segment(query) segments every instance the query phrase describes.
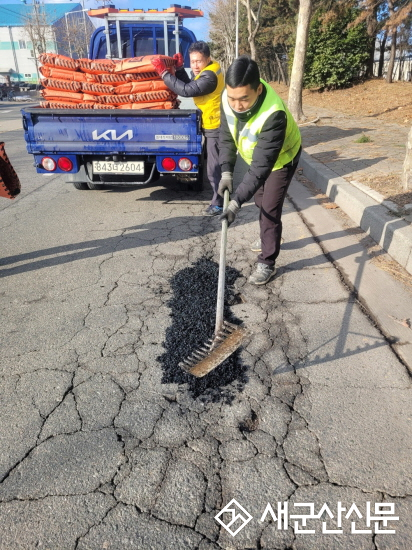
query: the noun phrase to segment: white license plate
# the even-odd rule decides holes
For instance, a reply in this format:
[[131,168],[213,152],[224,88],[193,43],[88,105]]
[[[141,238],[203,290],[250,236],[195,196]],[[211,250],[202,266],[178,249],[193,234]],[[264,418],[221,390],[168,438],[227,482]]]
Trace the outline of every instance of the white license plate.
[[93,173],[116,174],[144,174],[144,162],[134,161],[121,162],[107,161],[93,161]]

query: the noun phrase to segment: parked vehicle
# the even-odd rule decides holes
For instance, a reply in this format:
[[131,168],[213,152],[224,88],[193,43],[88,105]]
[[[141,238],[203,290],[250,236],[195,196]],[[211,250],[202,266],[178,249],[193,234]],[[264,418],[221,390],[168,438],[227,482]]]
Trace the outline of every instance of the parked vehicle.
[[[38,173],[61,174],[78,189],[99,189],[106,185],[140,185],[149,183],[159,176],[170,174],[199,191],[203,186],[201,114],[193,105],[188,108],[165,110],[125,109],[112,111],[87,109],[46,109],[38,107],[22,109],[23,123],[28,152],[34,155],[34,164]],[[89,15],[104,19],[104,27],[97,28],[90,41],[90,59],[118,59],[150,54],[172,55],[180,50],[188,63],[188,50],[191,43],[196,40],[195,35],[181,24],[184,17],[198,17],[203,15],[201,11],[178,7],[175,3],[172,8],[160,12],[122,11],[109,7],[89,11]]]

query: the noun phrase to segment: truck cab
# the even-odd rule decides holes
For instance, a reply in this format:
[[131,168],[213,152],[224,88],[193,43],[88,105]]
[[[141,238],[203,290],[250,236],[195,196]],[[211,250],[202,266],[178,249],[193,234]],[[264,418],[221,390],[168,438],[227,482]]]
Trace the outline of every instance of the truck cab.
[[[104,26],[97,28],[93,34],[90,41],[90,57],[93,59],[101,59],[109,57],[114,58],[129,58],[133,57],[157,54],[162,55],[173,55],[176,51],[176,41],[174,33],[174,27],[168,26],[167,33],[167,44],[165,47],[165,30],[163,25],[156,23],[140,23],[128,22],[128,25],[121,25],[120,38],[120,56],[119,53],[119,43],[115,25],[109,25],[110,53],[108,57],[107,46],[107,40]],[[196,37],[192,31],[182,26],[179,28],[179,51],[184,56],[186,68],[190,65],[188,50],[191,44],[196,41]]]

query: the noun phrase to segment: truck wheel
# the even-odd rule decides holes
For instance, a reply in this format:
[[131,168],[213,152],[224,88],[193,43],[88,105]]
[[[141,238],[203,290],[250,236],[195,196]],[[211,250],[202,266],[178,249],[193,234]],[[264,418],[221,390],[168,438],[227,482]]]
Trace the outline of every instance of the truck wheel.
[[203,181],[196,181],[188,184],[188,188],[190,191],[197,192],[201,192],[203,189]]
[[92,190],[101,190],[105,188],[105,186],[101,184],[97,184],[89,182],[87,184],[89,189]]
[[188,184],[188,189],[193,191],[196,192],[200,192],[203,190],[204,186],[204,171],[203,164],[202,164],[198,173],[198,176],[196,180]]
[[88,184],[85,182],[72,182],[75,188],[79,190],[89,190]]

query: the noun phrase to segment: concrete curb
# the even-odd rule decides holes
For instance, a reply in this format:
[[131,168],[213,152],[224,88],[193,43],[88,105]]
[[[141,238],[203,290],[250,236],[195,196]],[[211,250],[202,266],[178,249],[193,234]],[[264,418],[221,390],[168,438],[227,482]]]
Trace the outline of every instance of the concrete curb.
[[385,205],[377,200],[357,186],[356,187],[315,159],[303,150],[299,165],[303,170],[303,174],[334,202],[356,223],[366,232],[407,271],[412,275],[412,226]]

